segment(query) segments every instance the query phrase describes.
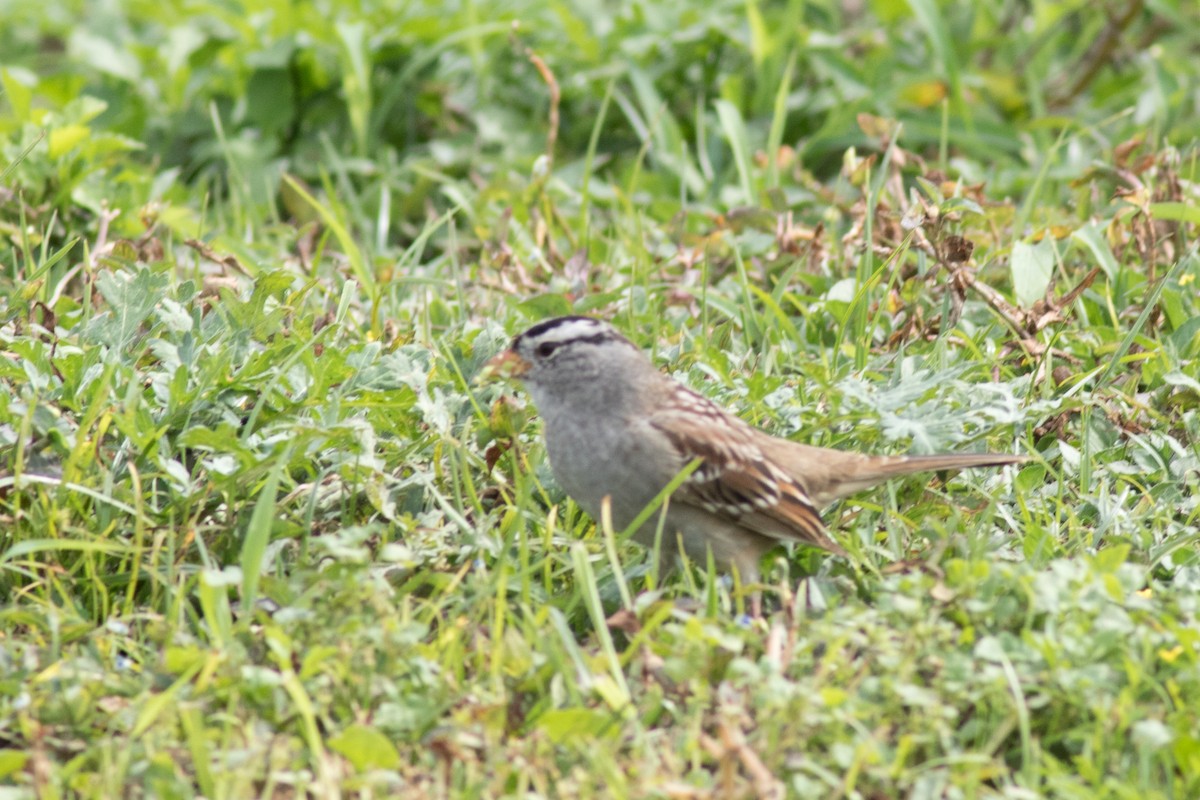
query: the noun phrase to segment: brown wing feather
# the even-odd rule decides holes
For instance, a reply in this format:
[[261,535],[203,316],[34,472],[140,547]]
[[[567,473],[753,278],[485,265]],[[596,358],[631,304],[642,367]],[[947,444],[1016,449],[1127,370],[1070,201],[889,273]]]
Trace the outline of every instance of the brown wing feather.
[[[693,505],[735,521],[749,530],[781,540],[797,540],[840,554],[846,553],[827,533],[816,507],[801,484],[767,459],[759,443],[764,436],[739,419],[726,413],[712,402],[681,387],[672,403],[651,416],[649,423],[663,434],[680,455],[680,469],[697,457],[703,461],[674,495],[673,501]],[[719,425],[728,435],[716,440],[710,433],[713,425]]]

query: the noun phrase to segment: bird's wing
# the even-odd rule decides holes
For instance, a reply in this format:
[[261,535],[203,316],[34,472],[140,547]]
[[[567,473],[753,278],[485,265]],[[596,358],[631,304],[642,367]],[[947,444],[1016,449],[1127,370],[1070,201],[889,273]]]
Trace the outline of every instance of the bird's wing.
[[[667,440],[678,456],[678,472],[698,457],[702,462],[673,495],[672,501],[693,505],[730,520],[752,531],[781,540],[798,540],[843,556],[845,552],[828,534],[816,507],[803,485],[774,464],[764,453],[758,442],[764,436],[739,419],[728,414],[705,398],[680,386],[671,399],[650,416],[649,424]],[[714,438],[713,427],[719,428],[723,435]]]

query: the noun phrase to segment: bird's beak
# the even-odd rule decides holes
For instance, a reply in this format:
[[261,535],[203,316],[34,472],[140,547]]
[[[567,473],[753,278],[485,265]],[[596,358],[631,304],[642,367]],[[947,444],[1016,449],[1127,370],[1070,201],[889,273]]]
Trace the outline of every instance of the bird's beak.
[[511,349],[508,349],[488,361],[479,375],[480,380],[489,380],[495,378],[519,378],[525,375],[531,367],[530,363]]

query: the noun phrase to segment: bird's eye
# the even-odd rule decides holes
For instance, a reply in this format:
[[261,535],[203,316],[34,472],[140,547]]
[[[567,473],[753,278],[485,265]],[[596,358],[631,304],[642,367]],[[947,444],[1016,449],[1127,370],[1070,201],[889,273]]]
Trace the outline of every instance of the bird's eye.
[[540,357],[545,358],[551,355],[556,348],[556,344],[551,342],[543,342],[536,347],[535,352]]

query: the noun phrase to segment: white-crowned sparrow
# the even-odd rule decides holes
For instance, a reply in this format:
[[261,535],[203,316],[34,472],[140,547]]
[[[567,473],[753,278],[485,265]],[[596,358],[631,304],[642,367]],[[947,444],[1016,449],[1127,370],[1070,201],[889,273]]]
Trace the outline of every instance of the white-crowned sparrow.
[[[604,496],[610,497],[612,521],[618,532],[630,524],[672,479],[697,457],[701,462],[669,499],[662,541],[670,553],[677,553],[676,534],[689,558],[704,565],[710,550],[719,569],[737,569],[743,582],[757,581],[761,556],[781,541],[799,541],[843,556],[846,552],[828,535],[817,509],[892,477],[923,471],[1006,465],[1025,461],[1025,457],[990,453],[905,456],[870,456],[799,444],[763,433],[659,371],[638,348],[604,321],[572,315],[543,321],[515,337],[510,348],[490,361],[490,372],[522,379],[543,418],[547,452],[555,479],[583,509],[598,520]],[[655,514],[635,532],[636,540],[653,546],[659,521]]]

